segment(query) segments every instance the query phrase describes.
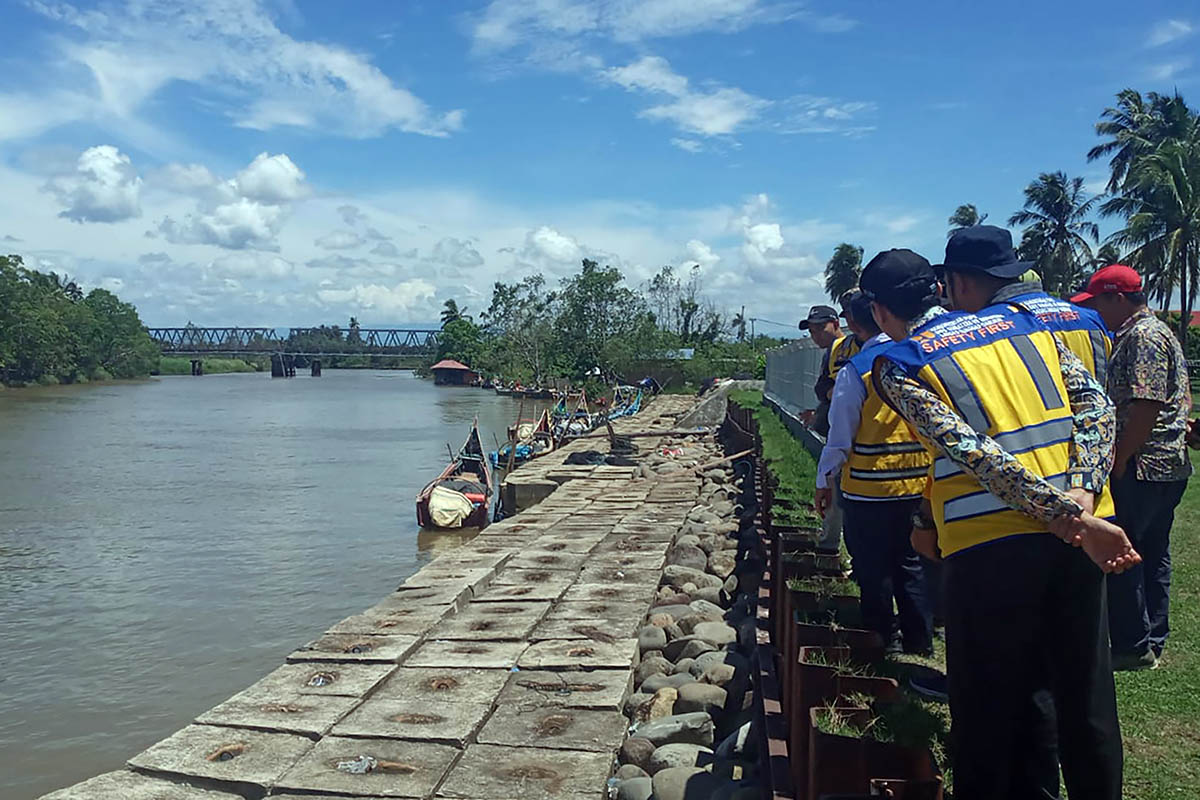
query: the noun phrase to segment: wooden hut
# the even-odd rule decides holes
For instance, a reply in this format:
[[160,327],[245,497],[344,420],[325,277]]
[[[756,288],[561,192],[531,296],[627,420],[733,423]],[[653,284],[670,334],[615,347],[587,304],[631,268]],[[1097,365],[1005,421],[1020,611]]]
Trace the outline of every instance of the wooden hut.
[[467,366],[455,360],[445,359],[431,366],[431,371],[434,377],[435,385],[470,385],[477,379],[477,374]]

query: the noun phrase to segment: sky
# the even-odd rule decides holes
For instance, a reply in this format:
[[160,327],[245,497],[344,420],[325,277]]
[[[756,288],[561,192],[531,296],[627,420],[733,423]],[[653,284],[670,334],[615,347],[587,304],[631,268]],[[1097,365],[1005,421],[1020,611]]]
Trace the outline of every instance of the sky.
[[938,262],[951,212],[969,201],[1000,225],[1022,204],[1022,189],[1042,171],[1064,170],[1098,193],[1106,181],[1105,163],[1085,160],[1099,115],[1121,88],[1197,94],[1200,11],[1192,2],[1008,2],[818,0],[189,0],[0,1],[0,248],[37,268],[65,272],[85,286],[109,288],[136,305],[147,325],[342,325],[352,315],[368,326],[433,322],[448,297],[476,312],[487,308],[492,284],[540,272],[552,283],[577,271],[582,257],[618,266],[635,287],[669,264],[684,272],[698,265],[705,292],[718,307],[757,318],[760,332],[785,334],[822,293],[822,267],[840,241],[862,245],[868,259],[883,248],[910,247]]

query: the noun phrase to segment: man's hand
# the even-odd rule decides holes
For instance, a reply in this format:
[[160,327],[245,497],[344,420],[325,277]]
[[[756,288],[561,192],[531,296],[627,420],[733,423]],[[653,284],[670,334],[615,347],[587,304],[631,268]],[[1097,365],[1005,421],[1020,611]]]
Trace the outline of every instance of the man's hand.
[[1106,573],[1119,573],[1141,562],[1141,557],[1132,546],[1123,530],[1118,526],[1085,512],[1078,517],[1067,515],[1061,516],[1053,521],[1050,526],[1053,533],[1065,541],[1081,546],[1090,558]]
[[814,502],[815,509],[823,520],[833,501],[832,489],[819,487],[815,489]]
[[932,561],[940,561],[941,557],[937,544],[937,529],[914,527],[911,532],[910,539],[913,549],[919,554]]
[[1075,488],[1067,491],[1068,496],[1077,502],[1083,508],[1086,513],[1090,514],[1094,513],[1095,495],[1093,492],[1080,488]]

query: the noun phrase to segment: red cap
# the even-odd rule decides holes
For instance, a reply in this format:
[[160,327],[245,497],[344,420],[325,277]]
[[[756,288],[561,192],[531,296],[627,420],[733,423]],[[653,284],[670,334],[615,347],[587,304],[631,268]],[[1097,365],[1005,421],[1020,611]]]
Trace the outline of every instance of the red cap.
[[1135,292],[1141,292],[1143,287],[1140,275],[1133,269],[1124,265],[1115,264],[1101,269],[1094,273],[1090,279],[1084,291],[1070,297],[1070,303],[1081,303],[1087,301],[1100,294]]

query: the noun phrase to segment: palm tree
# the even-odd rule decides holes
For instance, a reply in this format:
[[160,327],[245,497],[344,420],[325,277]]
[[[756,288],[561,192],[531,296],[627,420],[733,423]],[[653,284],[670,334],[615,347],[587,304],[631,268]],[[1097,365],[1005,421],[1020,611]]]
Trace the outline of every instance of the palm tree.
[[825,267],[825,289],[833,301],[837,302],[844,293],[857,287],[862,265],[863,248],[847,243],[842,243],[837,246],[833,255]]
[[1025,200],[1024,209],[1013,214],[1007,224],[1029,226],[1022,234],[1021,257],[1035,262],[1047,293],[1060,294],[1071,290],[1082,277],[1085,265],[1090,265],[1093,257],[1090,242],[1099,244],[1099,230],[1097,224],[1088,219],[1098,198],[1086,198],[1081,177],[1068,178],[1064,172],[1043,173],[1024,190]]
[[1133,248],[1128,256],[1133,265],[1143,274],[1148,294],[1162,306],[1167,305],[1177,285],[1180,293],[1181,311],[1178,336],[1185,342],[1200,279],[1200,119],[1194,119],[1190,136],[1180,140],[1170,140],[1160,144],[1152,154],[1139,156],[1130,168],[1123,186],[1123,194],[1105,203],[1101,210],[1106,214],[1118,214],[1126,218],[1126,227],[1109,238],[1114,244]]
[[742,306],[741,311],[733,317],[730,323],[730,329],[736,333],[738,343],[744,341],[746,337],[746,332],[747,320],[744,313],[744,306]]
[[964,228],[971,227],[982,224],[989,215],[985,213],[980,215],[976,207],[972,204],[964,204],[957,207],[954,213],[948,219],[949,230],[947,236],[952,236],[955,232]]
[[1116,106],[1105,109],[1095,127],[1097,135],[1111,137],[1106,141],[1093,147],[1087,154],[1089,162],[1110,155],[1110,179],[1107,185],[1107,192],[1114,193],[1119,191],[1137,159],[1153,152],[1163,141],[1185,138],[1192,125],[1193,114],[1179,93],[1169,96],[1151,92],[1144,97],[1136,90],[1126,89],[1118,93]]
[[1116,264],[1123,263],[1120,249],[1110,241],[1100,246],[1095,255],[1092,261],[1092,268],[1097,269]]
[[444,302],[444,309],[441,315],[441,324],[443,328],[452,322],[462,319],[470,320],[471,318],[465,313],[468,309],[464,306],[461,310],[454,299],[449,299]]

